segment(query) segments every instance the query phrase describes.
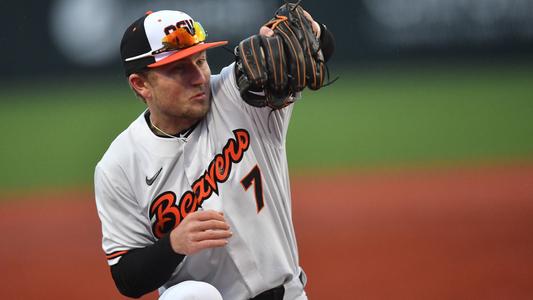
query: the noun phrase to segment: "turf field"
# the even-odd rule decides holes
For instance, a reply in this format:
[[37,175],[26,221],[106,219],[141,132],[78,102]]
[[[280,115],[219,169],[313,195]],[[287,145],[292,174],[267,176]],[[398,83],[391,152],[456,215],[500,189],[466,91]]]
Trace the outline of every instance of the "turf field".
[[[335,72],[341,77],[334,85],[316,92],[305,92],[302,100],[295,109],[288,140],[288,153],[292,173],[318,169],[357,168],[361,169],[394,168],[416,165],[482,163],[489,161],[528,160],[533,157],[533,67],[524,64],[442,65],[362,67],[348,71]],[[0,190],[14,190],[21,188],[76,186],[90,186],[94,166],[114,137],[144,109],[144,104],[137,100],[122,78],[118,77],[107,80],[58,80],[29,84],[11,84],[0,91],[0,127],[3,133],[0,161],[3,170],[0,174]]]

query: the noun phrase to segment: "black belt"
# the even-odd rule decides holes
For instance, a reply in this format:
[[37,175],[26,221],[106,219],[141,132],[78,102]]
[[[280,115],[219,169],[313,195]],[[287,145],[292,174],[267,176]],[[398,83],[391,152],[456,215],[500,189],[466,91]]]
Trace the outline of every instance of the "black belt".
[[279,286],[263,292],[255,297],[250,299],[251,300],[283,300],[285,289],[283,285]]
[[[284,295],[285,291],[284,285],[280,285],[280,286],[274,288],[263,292],[255,297],[250,299],[251,300],[283,300]],[[303,272],[300,272],[299,277],[300,282],[303,284]]]

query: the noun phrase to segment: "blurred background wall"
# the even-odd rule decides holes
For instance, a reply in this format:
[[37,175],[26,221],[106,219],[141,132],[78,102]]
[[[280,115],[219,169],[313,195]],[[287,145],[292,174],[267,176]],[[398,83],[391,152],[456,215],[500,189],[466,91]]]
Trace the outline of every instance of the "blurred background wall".
[[[30,3],[22,1],[3,1],[4,11],[10,11],[2,19],[4,29],[1,35],[1,51],[3,70],[0,75],[4,79],[18,79],[57,76],[69,74],[121,74],[118,49],[121,36],[126,25],[146,11],[165,8],[184,10],[203,23],[211,40],[229,39],[231,48],[243,38],[254,33],[282,1],[262,0],[184,0],[180,1],[168,0],[151,1],[141,0],[43,0]],[[528,0],[354,0],[309,1],[302,3],[319,20],[328,25],[337,36],[338,48],[333,64],[343,65],[376,61],[421,58],[437,59],[445,57],[480,57],[533,55],[533,2]],[[212,59],[215,66],[219,66],[231,59],[231,54],[214,55]]]

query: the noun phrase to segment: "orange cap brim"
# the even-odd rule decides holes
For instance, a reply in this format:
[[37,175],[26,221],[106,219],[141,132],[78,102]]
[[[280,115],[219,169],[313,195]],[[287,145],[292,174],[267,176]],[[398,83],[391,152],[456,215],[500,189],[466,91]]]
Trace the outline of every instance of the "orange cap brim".
[[198,44],[194,46],[184,49],[180,50],[173,54],[163,59],[147,66],[150,68],[153,68],[165,65],[169,63],[177,61],[207,49],[225,45],[229,42],[227,41],[218,41],[220,42],[215,42]]

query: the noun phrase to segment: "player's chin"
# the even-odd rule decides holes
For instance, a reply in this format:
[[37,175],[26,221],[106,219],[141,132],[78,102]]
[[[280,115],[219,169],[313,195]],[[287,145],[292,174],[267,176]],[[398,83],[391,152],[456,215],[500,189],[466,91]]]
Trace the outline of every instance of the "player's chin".
[[206,116],[210,108],[210,101],[209,99],[206,101],[199,101],[192,103],[191,104],[188,111],[187,115],[193,118],[200,119]]

